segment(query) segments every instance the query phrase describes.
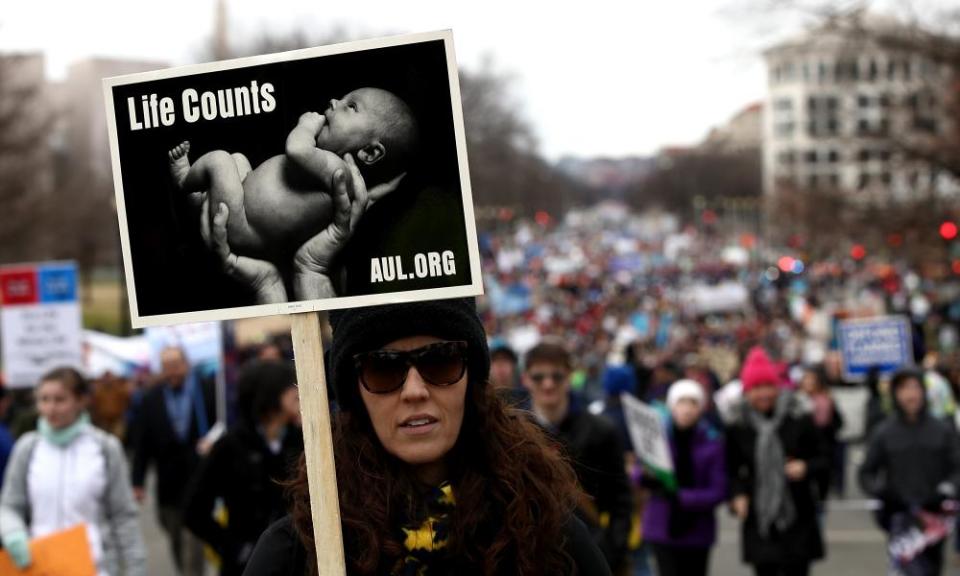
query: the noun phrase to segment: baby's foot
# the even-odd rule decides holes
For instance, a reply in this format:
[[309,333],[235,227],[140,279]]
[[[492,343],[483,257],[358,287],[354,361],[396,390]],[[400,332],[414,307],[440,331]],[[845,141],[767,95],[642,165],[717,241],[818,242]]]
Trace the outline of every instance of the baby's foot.
[[169,151],[168,154],[170,172],[174,182],[177,186],[181,188],[184,180],[189,170],[190,166],[187,155],[190,149],[190,141],[185,141],[180,144]]

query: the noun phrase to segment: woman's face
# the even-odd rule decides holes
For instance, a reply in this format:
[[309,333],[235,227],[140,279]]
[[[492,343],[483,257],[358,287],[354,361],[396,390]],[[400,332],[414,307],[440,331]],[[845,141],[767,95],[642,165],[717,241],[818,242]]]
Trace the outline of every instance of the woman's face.
[[[422,466],[440,463],[456,443],[463,419],[468,376],[467,372],[455,383],[448,386],[437,386],[427,383],[414,367],[410,366],[403,385],[399,390],[385,394],[373,394],[366,390],[358,379],[357,386],[378,438],[386,451],[408,464],[415,466]],[[383,349],[409,351],[444,340],[428,336],[414,336],[396,340],[385,345]]]
[[64,384],[57,380],[47,380],[40,383],[36,391],[36,400],[38,412],[49,424],[53,429],[62,429],[74,423],[86,407],[85,399],[74,395]]
[[671,414],[675,424],[681,430],[689,429],[695,425],[701,416],[702,410],[700,403],[692,398],[681,398],[674,406],[670,408]]

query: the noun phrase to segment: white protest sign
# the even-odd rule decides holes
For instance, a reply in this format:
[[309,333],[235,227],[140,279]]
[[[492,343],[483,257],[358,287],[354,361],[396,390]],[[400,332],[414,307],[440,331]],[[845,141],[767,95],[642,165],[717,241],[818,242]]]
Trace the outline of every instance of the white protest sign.
[[0,339],[6,387],[23,388],[34,386],[43,374],[56,367],[68,366],[80,369],[82,365],[82,323],[77,294],[77,273],[74,263],[29,264],[0,267]]
[[647,468],[651,470],[667,488],[675,488],[676,483],[672,459],[664,424],[659,412],[628,394],[624,392],[621,396],[621,401],[627,425],[634,451]]

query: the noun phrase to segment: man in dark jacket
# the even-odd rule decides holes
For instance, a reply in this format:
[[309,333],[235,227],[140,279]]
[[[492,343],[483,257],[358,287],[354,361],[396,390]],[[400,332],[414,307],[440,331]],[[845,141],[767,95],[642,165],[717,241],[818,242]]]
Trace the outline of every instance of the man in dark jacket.
[[[960,487],[960,444],[950,425],[929,415],[922,373],[907,370],[896,373],[891,383],[895,412],[879,427],[871,440],[865,460],[858,475],[863,490],[882,501],[883,507],[880,516],[880,524],[890,532],[892,521],[899,515],[911,514],[920,510],[939,513],[945,500],[955,498]],[[943,541],[923,552],[928,574],[933,576],[942,573],[943,557]]]
[[144,395],[137,417],[138,423],[134,447],[135,452],[132,473],[132,483],[135,495],[141,503],[145,498],[145,481],[148,468],[155,463],[157,479],[156,493],[159,521],[170,539],[175,562],[183,576],[202,576],[205,566],[202,544],[183,527],[182,508],[185,488],[204,453],[209,450],[204,441],[204,437],[215,422],[215,402],[212,384],[200,382],[194,374],[183,350],[177,347],[168,347],[161,352],[161,382]]
[[579,507],[579,515],[594,534],[597,542],[615,574],[623,569],[627,555],[627,545],[633,508],[631,492],[624,465],[622,442],[613,424],[572,404],[570,393],[570,375],[573,363],[569,352],[559,343],[543,342],[531,349],[526,355],[523,383],[530,393],[533,414],[539,423],[560,441],[570,457],[581,484],[588,497]]

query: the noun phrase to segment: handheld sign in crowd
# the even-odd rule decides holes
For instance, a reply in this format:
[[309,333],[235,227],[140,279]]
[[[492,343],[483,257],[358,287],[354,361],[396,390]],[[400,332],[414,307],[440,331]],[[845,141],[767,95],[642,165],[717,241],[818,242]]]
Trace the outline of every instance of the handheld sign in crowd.
[[82,364],[82,323],[78,298],[77,272],[74,262],[27,264],[0,267],[0,333],[5,385],[12,388],[32,388],[44,374],[53,368],[65,365],[80,368]]
[[32,540],[30,543],[31,565],[22,570],[16,566],[8,552],[0,552],[0,576],[97,576],[97,570],[92,557],[87,531],[84,525],[77,525],[72,528]]
[[903,366],[913,364],[912,334],[909,320],[902,316],[879,316],[870,318],[846,320],[839,323],[839,340],[843,358],[844,378],[849,381],[863,381],[872,368],[878,370],[880,374],[888,374]]
[[635,398],[629,394],[625,393],[621,395],[621,402],[630,437],[634,451],[643,464],[646,471],[653,474],[667,489],[672,491],[676,489],[676,479],[665,426],[660,412]]
[[305,450],[320,575],[344,574],[345,568],[318,310],[480,295],[483,289],[467,162],[457,70],[450,31],[362,41],[106,79],[104,87],[119,220],[132,323],[138,327],[293,313],[292,332],[303,416]]

